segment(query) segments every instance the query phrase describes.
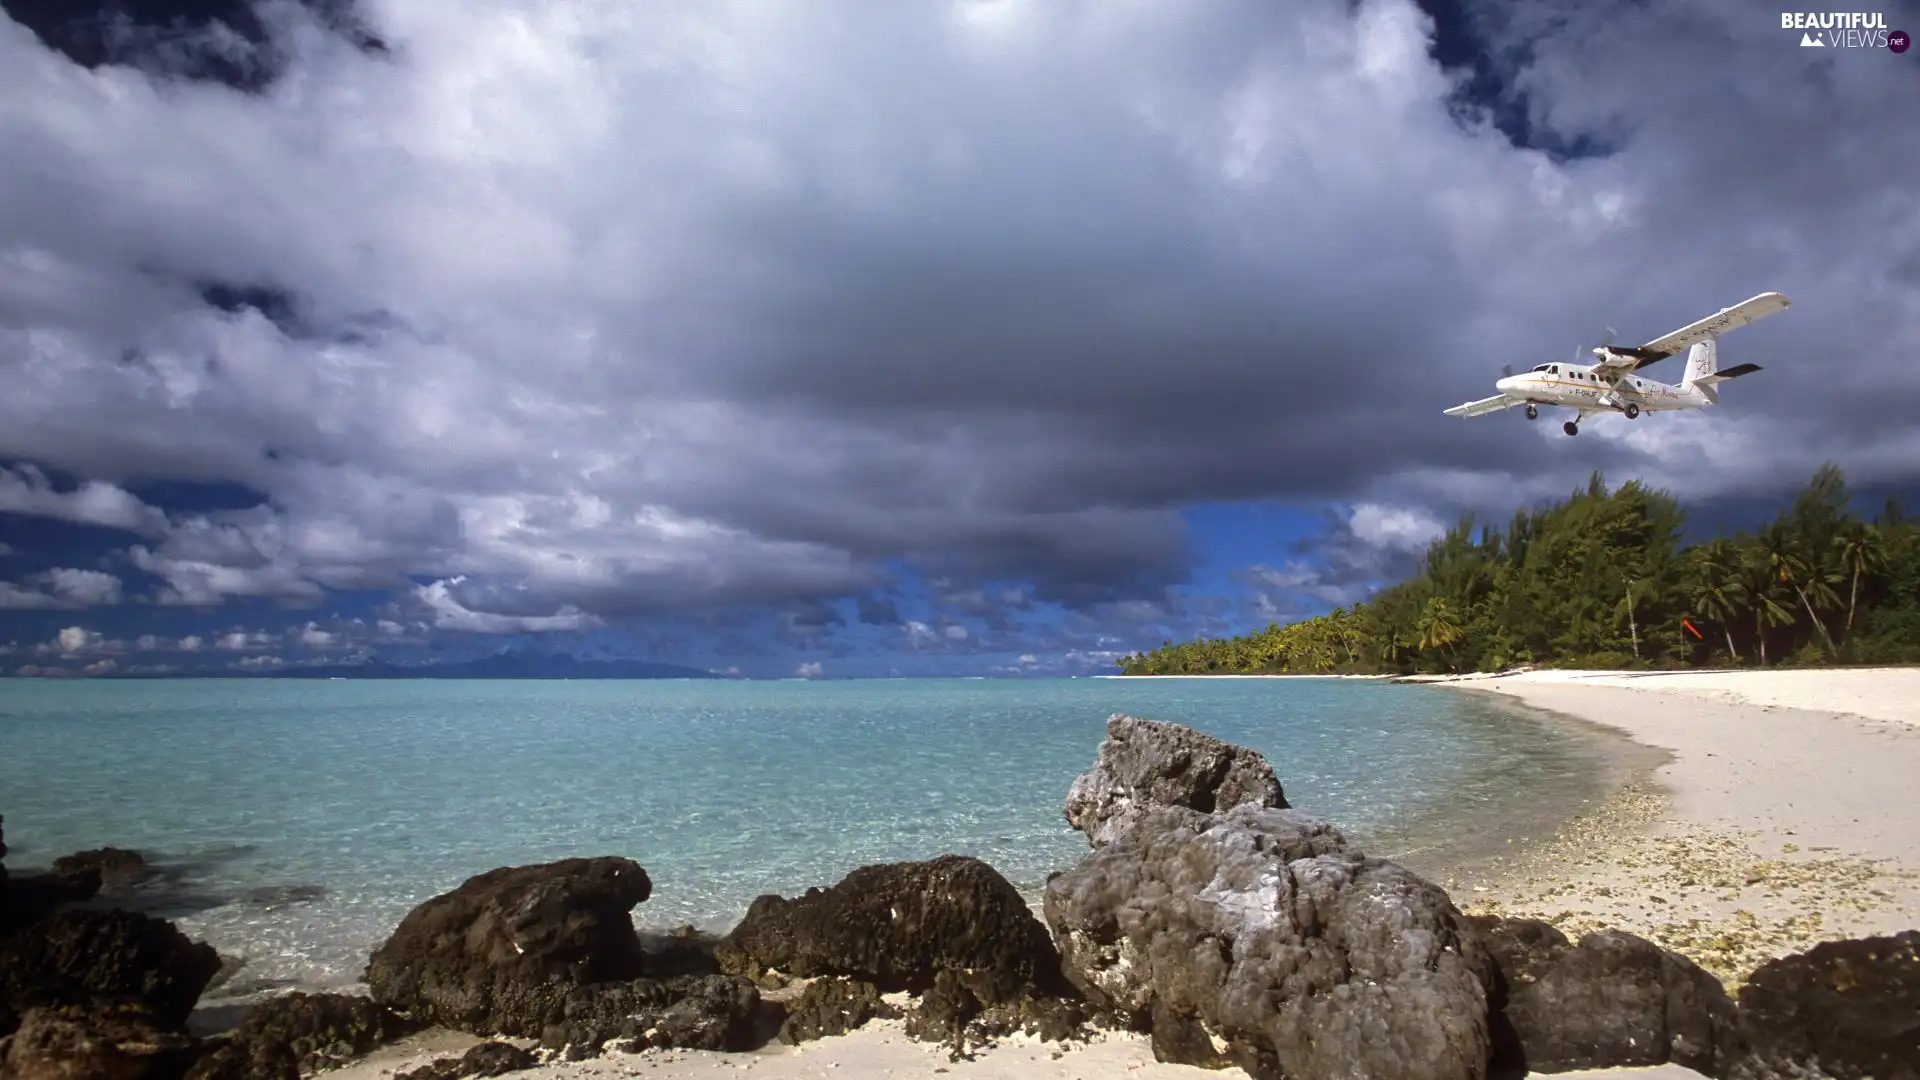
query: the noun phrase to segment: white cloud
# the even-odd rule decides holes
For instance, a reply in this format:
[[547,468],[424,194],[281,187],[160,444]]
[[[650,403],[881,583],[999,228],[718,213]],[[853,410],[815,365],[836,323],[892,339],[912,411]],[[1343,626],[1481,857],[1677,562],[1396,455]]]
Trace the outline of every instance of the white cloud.
[[11,468],[0,466],[0,512],[51,518],[78,523],[116,528],[147,535],[163,535],[167,528],[166,515],[114,484],[88,481],[69,491],[57,491],[44,473],[30,464]]
[[220,636],[214,641],[214,648],[225,651],[255,651],[272,647],[276,643],[274,636],[262,631],[254,631],[234,630]]
[[1349,526],[1357,539],[1370,547],[1412,555],[1422,554],[1430,543],[1445,533],[1447,527],[1429,513],[1416,507],[1392,507],[1363,502],[1354,507],[1349,519]]
[[181,638],[177,644],[178,650],[184,652],[199,652],[205,645],[204,639],[197,635],[186,635]]
[[50,589],[55,595],[75,605],[86,607],[115,605],[121,601],[122,582],[117,576],[104,572],[80,569],[60,568],[49,571],[45,576]]
[[815,661],[800,663],[795,670],[796,676],[809,679],[821,677],[824,672],[823,663]]
[[14,583],[0,582],[0,610],[30,610],[59,608],[65,606],[61,600],[47,593],[37,589],[26,588]]
[[596,629],[605,624],[599,618],[585,614],[568,604],[549,615],[506,615],[475,611],[462,604],[453,594],[453,589],[466,581],[463,576],[416,588],[413,595],[431,614],[433,624],[437,629],[497,634]]
[[98,632],[76,626],[61,629],[52,643],[60,654],[70,656],[77,655],[100,646],[104,639]]
[[[1177,505],[1190,499],[1366,490],[1351,527],[1364,542],[1408,553],[1438,524],[1422,506],[1470,492],[1564,491],[1600,456],[1707,494],[1804,472],[1818,454],[1859,465],[1859,479],[1913,477],[1919,377],[1897,359],[1920,349],[1920,299],[1913,288],[1920,144],[1850,121],[1901,93],[1905,72],[1803,57],[1732,0],[1647,4],[1627,20],[1550,2],[1515,19],[1537,126],[1620,133],[1617,156],[1563,164],[1452,121],[1419,8],[1403,0],[1265,5],[820,9],[418,2],[366,6],[392,57],[361,56],[290,7],[275,9],[293,71],[269,96],[172,85],[114,65],[86,71],[0,19],[0,178],[11,216],[0,264],[1,456],[94,478],[63,492],[32,467],[0,469],[0,511],[124,529],[162,604],[317,603],[325,587],[402,590],[435,628],[494,633],[588,628],[628,614],[841,597],[884,585],[897,562],[967,565],[976,579],[1053,576],[1055,595],[1151,596],[1185,569]],[[1793,294],[1797,310],[1728,342],[1768,370],[1729,389],[1725,415],[1594,426],[1575,441],[1509,416],[1455,424],[1437,410],[1609,323],[1653,335],[1766,287]],[[136,475],[244,484],[270,498],[255,510],[167,517],[128,490]],[[290,336],[256,312],[218,313],[194,296],[194,279],[284,285],[315,332]],[[1760,437],[1769,463],[1703,469],[1698,457]],[[1274,414],[1341,356],[1342,393]],[[77,602],[45,586],[0,585],[0,606]],[[953,632],[909,623],[904,642],[930,648]]]
[[287,636],[297,643],[309,648],[322,649],[335,645],[340,638],[336,634],[320,628],[317,623],[309,622],[303,626],[289,629]]
[[0,609],[72,609],[115,605],[121,601],[122,583],[117,576],[99,571],[68,568],[58,568],[29,576],[24,584],[0,582]]

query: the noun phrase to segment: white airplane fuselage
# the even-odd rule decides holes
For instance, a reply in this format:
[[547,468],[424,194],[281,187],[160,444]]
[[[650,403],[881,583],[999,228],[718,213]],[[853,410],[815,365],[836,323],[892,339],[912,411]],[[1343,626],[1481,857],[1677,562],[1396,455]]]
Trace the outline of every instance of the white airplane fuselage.
[[1669,411],[1710,406],[1714,403],[1699,387],[1692,385],[1679,386],[1629,374],[1608,378],[1595,373],[1595,366],[1560,363],[1499,379],[1494,386],[1498,392],[1533,405],[1565,407],[1598,411],[1624,411],[1630,403],[1640,412]]

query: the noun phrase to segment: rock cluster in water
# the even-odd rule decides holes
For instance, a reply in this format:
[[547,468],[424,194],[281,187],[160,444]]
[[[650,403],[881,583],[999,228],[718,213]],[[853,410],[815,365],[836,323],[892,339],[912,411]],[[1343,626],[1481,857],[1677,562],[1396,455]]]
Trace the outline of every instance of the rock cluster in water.
[[1920,1076],[1920,933],[1828,943],[1757,969],[1734,997],[1693,962],[1632,934],[1603,930],[1572,941],[1543,921],[1463,915],[1439,886],[1390,861],[1367,856],[1331,825],[1292,808],[1263,757],[1181,726],[1115,715],[1092,769],[1071,785],[1064,815],[1088,839],[1089,853],[1046,883],[1041,922],[1010,883],[984,862],[962,856],[871,866],[797,897],[761,896],[727,936],[640,932],[631,917],[653,888],[639,864],[614,855],[492,870],[416,907],[369,960],[367,996],[292,993],[265,1002],[226,1035],[202,1039],[186,1031],[187,1014],[223,966],[215,952],[147,913],[97,907],[104,889],[137,887],[153,875],[139,854],[108,848],[67,857],[46,874],[0,877],[0,1077],[41,1080],[300,1080],[432,1024],[472,1033],[489,1041],[406,1074],[400,1080],[498,1076],[549,1060],[655,1047],[736,1051],[845,1033],[877,1018],[901,1018],[910,1037],[947,1044],[955,1057],[1014,1030],[1066,1041],[1105,1025],[1149,1034],[1156,1059],[1214,1068],[1237,1065],[1257,1079],[1484,1080],[1487,1076],[1673,1062],[1724,1079]]

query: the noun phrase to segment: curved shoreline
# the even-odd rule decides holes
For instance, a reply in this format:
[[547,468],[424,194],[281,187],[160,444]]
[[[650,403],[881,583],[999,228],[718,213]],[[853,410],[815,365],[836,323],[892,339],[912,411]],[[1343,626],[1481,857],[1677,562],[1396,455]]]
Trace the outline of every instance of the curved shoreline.
[[[1443,880],[1464,911],[1542,917],[1573,936],[1604,925],[1629,930],[1686,955],[1731,983],[1765,960],[1835,938],[1920,928],[1920,799],[1910,782],[1920,771],[1920,729],[1903,715],[1920,701],[1902,698],[1902,685],[1920,672],[1849,669],[1838,673],[1696,672],[1679,684],[1626,673],[1543,672],[1449,680],[1436,686],[1504,697],[1535,712],[1602,729],[1664,758],[1653,767],[1626,775],[1597,807],[1564,823],[1551,837]],[[1803,703],[1846,702],[1851,710],[1815,711],[1767,703],[1778,699]]]

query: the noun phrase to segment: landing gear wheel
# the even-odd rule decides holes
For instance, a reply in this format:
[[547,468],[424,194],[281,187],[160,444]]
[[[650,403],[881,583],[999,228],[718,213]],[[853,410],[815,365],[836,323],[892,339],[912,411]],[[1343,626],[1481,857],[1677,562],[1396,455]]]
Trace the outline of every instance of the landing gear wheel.
[[1640,415],[1641,409],[1636,403],[1629,403],[1624,410],[1624,414],[1628,420],[1635,419]]
[[1574,436],[1578,434],[1578,426],[1576,422],[1568,421],[1563,426],[1563,430],[1567,436]]
[[1530,403],[1525,406],[1524,414],[1528,420],[1534,420],[1538,418],[1538,410],[1536,406]]

